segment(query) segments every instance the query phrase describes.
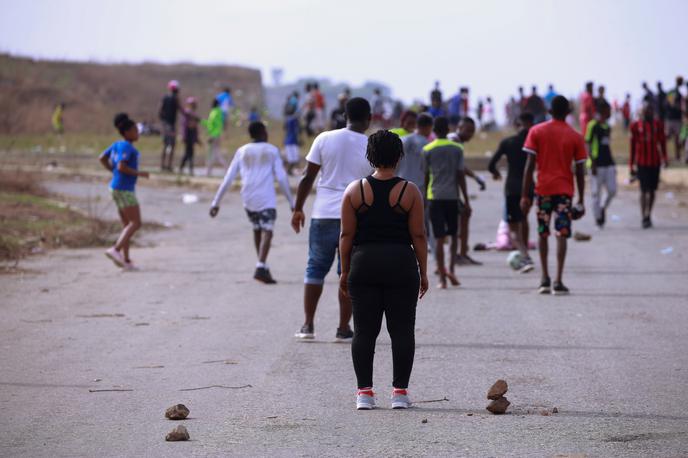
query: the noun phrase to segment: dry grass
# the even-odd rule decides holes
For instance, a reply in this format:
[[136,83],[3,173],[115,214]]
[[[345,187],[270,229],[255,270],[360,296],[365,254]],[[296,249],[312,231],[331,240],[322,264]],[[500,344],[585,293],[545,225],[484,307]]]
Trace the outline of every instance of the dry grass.
[[[61,247],[79,248],[84,247],[105,246],[113,243],[122,227],[119,223],[104,220],[87,212],[77,211],[48,193],[40,184],[40,174],[13,172],[1,172],[0,177],[0,261],[16,261],[30,254]],[[156,229],[162,226],[147,223],[146,228]]]

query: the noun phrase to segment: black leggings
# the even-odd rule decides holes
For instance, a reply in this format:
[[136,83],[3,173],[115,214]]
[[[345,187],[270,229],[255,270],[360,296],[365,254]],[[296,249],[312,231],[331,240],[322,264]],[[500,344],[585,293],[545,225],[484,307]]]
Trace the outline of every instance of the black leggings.
[[190,174],[193,174],[193,161],[195,141],[193,142],[185,141],[185,153],[181,162],[180,167],[180,174],[182,171],[187,162],[188,162]]
[[419,291],[419,278],[417,262],[414,252],[410,245],[391,244],[385,245],[373,244],[356,246],[352,254],[349,282],[349,293],[352,301],[354,324],[354,335],[352,345],[352,358],[359,388],[373,387],[373,365],[376,341],[380,331],[384,312],[392,344],[393,368],[393,387],[403,389],[408,387],[413,364],[415,348],[415,339],[414,332],[417,300]]

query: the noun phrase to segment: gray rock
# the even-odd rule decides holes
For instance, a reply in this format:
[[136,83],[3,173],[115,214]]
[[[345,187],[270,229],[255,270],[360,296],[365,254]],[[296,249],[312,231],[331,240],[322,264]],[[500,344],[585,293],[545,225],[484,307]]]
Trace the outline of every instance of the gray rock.
[[177,426],[171,431],[167,434],[165,440],[168,441],[186,441],[190,439],[190,436],[187,429],[182,425]]
[[168,408],[165,412],[165,417],[171,420],[181,420],[185,419],[189,415],[190,411],[185,405],[181,404],[177,404]]

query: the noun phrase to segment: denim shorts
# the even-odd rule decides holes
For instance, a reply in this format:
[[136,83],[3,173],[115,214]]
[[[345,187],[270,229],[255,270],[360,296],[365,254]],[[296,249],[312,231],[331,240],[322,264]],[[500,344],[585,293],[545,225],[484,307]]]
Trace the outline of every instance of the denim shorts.
[[304,283],[309,284],[322,285],[327,274],[331,267],[336,255],[337,255],[337,274],[341,275],[341,267],[338,250],[341,225],[341,219],[311,219],[309,230],[309,245],[308,258],[305,276]]

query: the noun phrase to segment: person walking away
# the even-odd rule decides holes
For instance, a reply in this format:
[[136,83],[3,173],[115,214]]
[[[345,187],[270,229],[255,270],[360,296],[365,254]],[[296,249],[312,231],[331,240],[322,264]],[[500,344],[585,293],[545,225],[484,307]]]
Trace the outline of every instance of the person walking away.
[[397,135],[402,138],[412,133],[416,128],[416,126],[418,115],[415,111],[407,110],[401,115],[400,122],[400,127],[391,129],[389,131]]
[[393,374],[391,404],[392,409],[405,409],[411,406],[408,389],[413,363],[415,348],[414,333],[417,301],[428,291],[427,264],[427,241],[425,235],[423,198],[419,189],[416,185],[395,175],[399,161],[404,154],[402,143],[398,135],[381,129],[369,137],[366,156],[374,170],[372,175],[352,182],[345,191],[341,208],[341,232],[339,246],[342,264],[342,274],[340,278],[340,289],[352,302],[355,332],[352,343],[352,358],[357,380],[356,408],[360,410],[368,410],[375,407],[373,387],[373,367],[375,347],[384,314],[392,344]]
[[384,109],[385,101],[380,89],[376,88],[374,91],[372,99],[372,120],[373,126],[378,127],[382,127],[384,124]]
[[223,130],[227,129],[227,126],[231,116],[230,112],[235,106],[230,86],[225,86],[221,92],[217,94],[215,98],[221,111],[222,117],[222,126]]
[[538,124],[546,120],[546,108],[544,100],[538,95],[537,88],[534,84],[531,89],[531,95],[527,99],[524,111],[532,113],[534,117],[535,124]]
[[642,101],[648,103],[653,106],[653,111],[657,111],[657,99],[655,95],[648,86],[647,81],[642,83],[643,94]]
[[224,119],[222,111],[220,107],[220,103],[217,99],[213,99],[211,110],[206,120],[201,121],[202,125],[206,128],[208,135],[208,151],[206,165],[208,178],[212,175],[212,170],[215,164],[219,163],[221,166],[226,168],[228,164],[226,160],[222,155],[220,150]]
[[268,142],[268,135],[266,127],[262,122],[257,121],[250,124],[248,130],[251,142],[239,148],[235,154],[222,183],[218,189],[211,204],[210,216],[214,218],[218,214],[222,197],[238,175],[242,177],[241,198],[248,218],[253,228],[253,236],[256,253],[258,258],[253,278],[265,284],[276,284],[267,263],[267,259],[273,236],[273,230],[277,215],[276,208],[276,196],[274,182],[278,182],[292,209],[294,204],[290,188],[278,148]]
[[[440,280],[439,286],[442,290],[447,288],[447,278],[454,287],[461,285],[454,272],[458,243],[457,233],[458,229],[459,199],[459,189],[466,202],[463,211],[470,213],[471,209],[469,204],[464,172],[464,157],[462,145],[447,139],[449,125],[447,117],[438,117],[434,119],[433,129],[436,139],[426,145],[423,149],[425,156],[425,194],[429,202],[429,210],[433,233],[436,241],[435,248],[435,255],[437,266],[437,270]],[[445,255],[444,248],[448,237],[450,246],[449,259],[449,270],[445,264]]]
[[179,173],[182,175],[184,166],[188,161],[189,173],[193,177],[193,161],[195,145],[201,145],[200,138],[198,132],[199,117],[196,112],[197,106],[197,100],[193,97],[188,97],[186,101],[186,106],[182,112],[182,121],[183,139],[185,146],[185,154],[181,162],[179,169]]
[[624,102],[621,109],[622,113],[623,123],[625,131],[628,131],[630,126],[631,120],[631,96],[628,92],[625,97]]
[[133,144],[139,137],[139,132],[135,122],[125,113],[115,115],[114,125],[123,139],[114,143],[101,154],[99,159],[104,168],[112,172],[112,179],[109,186],[111,195],[116,206],[122,223],[124,227],[117,240],[115,245],[106,250],[105,255],[117,266],[126,270],[137,270],[131,259],[129,251],[131,238],[141,227],[141,214],[139,204],[135,192],[135,188],[138,177],[149,178],[148,172],[139,171],[138,166],[140,154]]
[[256,106],[252,106],[250,109],[247,119],[249,123],[249,124],[253,122],[260,122],[261,120],[261,114],[259,110]]
[[[529,225],[527,215],[523,214],[520,205],[522,194],[522,185],[527,156],[523,151],[523,146],[529,131],[535,122],[532,113],[521,113],[519,120],[520,129],[517,134],[506,138],[500,142],[488,165],[488,169],[495,180],[500,180],[502,177],[496,166],[502,157],[506,157],[508,166],[504,189],[504,215],[503,219],[508,225],[510,238],[521,255],[521,261],[518,269],[522,274],[533,270],[534,264],[528,252],[529,242]],[[532,186],[528,191],[527,197],[533,199],[533,191]]]
[[317,82],[312,85],[315,110],[315,129],[318,134],[325,130],[325,113],[326,108],[325,99],[322,93],[319,88],[319,84]]
[[[466,205],[459,196],[459,210],[458,214],[459,224],[459,252],[456,258],[457,265],[482,265],[482,263],[474,259],[468,254],[469,246],[469,231],[471,212],[465,212],[464,209]],[[465,155],[465,144],[469,142],[473,137],[476,130],[475,121],[469,117],[464,117],[460,122],[457,131],[448,135],[449,140],[456,142],[460,145]],[[486,183],[482,178],[469,168],[464,166],[464,175],[473,178],[478,185],[480,190],[484,191],[486,187]]]
[[595,106],[593,92],[594,89],[593,82],[590,81],[585,84],[585,90],[580,97],[579,127],[582,134],[587,133],[587,124],[595,117]]
[[346,114],[345,107],[348,97],[344,93],[338,94],[338,107],[331,111],[330,120],[330,124],[329,129],[332,130],[344,128],[346,127]]
[[[586,150],[583,137],[569,126],[565,121],[570,109],[569,101],[563,96],[557,96],[552,100],[551,120],[531,128],[526,138],[523,149],[528,155],[522,189],[521,208],[524,215],[528,214],[532,201],[528,195],[533,183],[534,172],[537,165],[537,184],[535,188],[537,203],[537,210],[540,258],[542,269],[542,278],[538,293],[543,294],[565,295],[570,292],[563,282],[563,274],[567,249],[567,240],[571,235],[572,207],[571,203],[574,192],[574,182],[571,163],[575,161],[576,186],[578,193],[578,201],[575,208],[578,217],[585,213],[584,200]],[[548,267],[548,239],[552,215],[554,215],[554,224],[557,241],[557,271],[555,281],[551,283]]]
[[657,117],[662,123],[666,123],[667,105],[667,94],[664,90],[661,81],[657,81],[656,85],[657,89],[656,98],[656,113]]
[[168,90],[168,94],[163,97],[159,112],[159,118],[162,122],[163,140],[163,146],[161,156],[161,170],[171,172],[176,142],[176,129],[177,115],[181,108],[179,100],[179,83],[175,80],[170,80],[167,86]]
[[[683,78],[680,76],[676,78],[676,86],[667,95],[666,104],[667,102],[666,119],[666,132],[667,140],[673,140],[675,151],[675,157],[677,161],[681,161],[681,143],[680,138],[681,126],[683,118],[684,98],[681,92],[681,88],[683,84]],[[688,155],[685,160],[688,162]]]
[[643,102],[642,117],[633,123],[631,127],[629,170],[631,176],[637,176],[640,186],[640,203],[642,219],[642,228],[647,229],[653,227],[651,215],[660,178],[660,169],[662,164],[668,167],[668,158],[666,146],[666,138],[663,124],[660,120],[655,118],[653,105],[648,102]]
[[488,132],[495,130],[496,126],[494,107],[492,99],[490,96],[488,96],[484,105],[483,110],[483,119],[482,130]]
[[482,98],[479,98],[477,103],[476,110],[476,118],[479,126],[481,130],[484,130],[483,118],[483,114],[484,104]]
[[298,167],[300,162],[300,150],[299,145],[300,127],[298,117],[296,114],[292,114],[286,117],[284,125],[285,134],[284,141],[284,153],[287,164],[287,171],[288,175],[293,175],[294,169]]
[[433,127],[433,119],[428,113],[420,113],[417,118],[415,131],[401,137],[404,154],[399,161],[397,171],[397,175],[405,180],[410,181],[416,185],[419,189],[425,189],[425,161],[423,149],[429,142]]
[[[294,336],[299,339],[315,339],[314,320],[318,303],[323,290],[324,279],[331,267],[338,250],[341,225],[341,204],[344,192],[348,183],[369,175],[372,169],[366,158],[367,138],[364,134],[371,124],[371,107],[367,100],[355,96],[346,103],[347,128],[320,133],[315,140],[306,158],[307,166],[298,186],[297,196],[291,224],[296,233],[300,232],[305,223],[304,205],[318,175],[320,173],[309,231],[309,242],[308,259],[304,282],[304,308],[305,320],[301,329]],[[340,319],[335,337],[337,341],[349,341],[354,336],[349,324],[351,316],[351,303],[348,297],[339,292]],[[342,272],[338,262],[338,273]]]
[[[608,123],[610,115],[610,106],[602,104],[598,110],[598,118],[590,122],[585,137],[589,158],[591,190],[593,203],[593,209],[596,225],[600,228],[604,227],[606,220],[606,212],[617,190],[616,169],[611,150],[611,128]],[[601,206],[601,197],[603,188],[606,192],[605,202]]]
[[554,88],[553,84],[549,84],[548,88],[548,92],[545,94],[544,99],[545,105],[548,112],[551,108],[551,104],[553,99],[556,95],[558,95]]
[[61,102],[56,105],[52,115],[51,121],[52,123],[53,131],[56,135],[61,136],[64,134],[64,115],[65,103]]
[[[429,142],[432,134],[433,124],[433,117],[426,113],[420,113],[417,118],[416,127],[415,131],[405,136],[401,137],[404,154],[399,161],[397,171],[397,175],[405,180],[410,181],[416,185],[421,190],[425,189],[425,159],[423,149]],[[431,232],[429,216],[427,209],[427,200],[424,194],[425,208],[425,218],[426,238],[428,238],[428,246],[432,251],[436,243]]]
[[316,133],[314,129],[314,121],[316,116],[315,107],[315,103],[314,92],[311,83],[306,83],[304,91],[304,101],[301,113],[303,117],[304,125],[306,133],[309,137],[313,137]]
[[[598,85],[598,94],[594,101],[595,105],[595,113],[598,114],[602,107],[611,105],[606,98],[606,88],[602,85]],[[587,127],[585,132],[587,133]]]

